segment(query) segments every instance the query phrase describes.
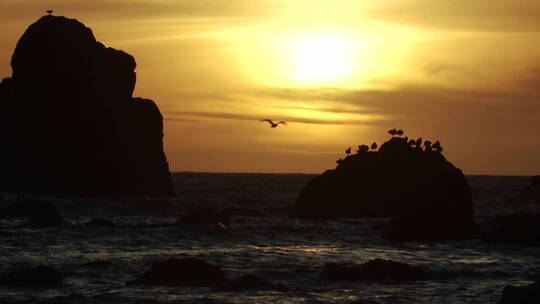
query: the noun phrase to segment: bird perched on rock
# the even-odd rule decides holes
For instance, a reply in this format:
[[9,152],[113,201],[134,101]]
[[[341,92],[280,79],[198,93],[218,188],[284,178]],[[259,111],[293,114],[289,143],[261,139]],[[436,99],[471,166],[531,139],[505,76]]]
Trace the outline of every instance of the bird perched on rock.
[[349,149],[346,149],[345,153],[348,155],[351,154],[351,147],[347,148]]
[[424,142],[425,150],[426,151],[430,151],[431,149],[432,144],[431,141],[427,140]]
[[46,10],[47,14],[51,15],[53,12],[53,10]]
[[419,138],[417,139],[415,144],[418,149],[420,149],[422,146],[422,138]]
[[433,150],[440,153],[443,150],[439,141],[437,140],[432,146],[432,150]]
[[359,144],[357,153],[362,153],[367,152],[369,151],[369,147],[368,146],[363,144],[364,145],[360,145]]
[[404,131],[400,129],[401,130],[397,130],[397,134],[398,136],[402,136],[404,133]]
[[416,141],[412,139],[408,141],[408,145],[411,147],[414,147],[416,145]]
[[388,133],[393,136],[397,134],[398,132],[399,131],[395,128],[394,128],[390,130],[389,129]]
[[270,119],[262,119],[259,121],[263,122],[264,121],[270,123],[270,127],[272,128],[276,128],[279,124],[287,125],[288,124],[284,121],[280,121],[276,123],[275,123]]
[[378,147],[376,142],[373,142],[371,146],[372,151],[373,150],[377,149],[377,147]]

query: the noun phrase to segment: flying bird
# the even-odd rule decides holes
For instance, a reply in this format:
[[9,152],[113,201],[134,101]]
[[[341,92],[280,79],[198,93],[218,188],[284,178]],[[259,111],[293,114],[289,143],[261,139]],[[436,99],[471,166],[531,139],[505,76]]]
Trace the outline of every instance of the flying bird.
[[46,11],[50,16],[53,12],[53,10],[46,10]]
[[275,123],[270,119],[262,119],[259,121],[264,121],[269,123],[271,128],[275,128],[280,124],[286,125],[288,124],[284,121],[280,121],[276,123]]

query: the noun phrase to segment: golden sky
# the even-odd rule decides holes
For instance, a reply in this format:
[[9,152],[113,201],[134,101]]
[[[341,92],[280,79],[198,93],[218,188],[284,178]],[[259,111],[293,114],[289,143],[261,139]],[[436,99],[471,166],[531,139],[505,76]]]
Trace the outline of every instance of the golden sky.
[[[155,100],[165,118],[165,148],[172,171],[281,172],[317,173],[332,167],[347,147],[385,141],[390,128],[403,128],[408,136],[441,141],[446,157],[467,174],[540,174],[540,1],[536,0],[443,0],[431,1],[409,0],[334,0],[330,1],[302,0],[101,0],[83,1],[61,0],[1,0],[0,5],[0,77],[11,76],[10,58],[19,36],[48,9],[54,9],[55,14],[77,19],[92,28],[97,39],[108,46],[126,51],[136,57],[138,80],[135,95]],[[289,125],[271,129],[260,118],[289,121]]]

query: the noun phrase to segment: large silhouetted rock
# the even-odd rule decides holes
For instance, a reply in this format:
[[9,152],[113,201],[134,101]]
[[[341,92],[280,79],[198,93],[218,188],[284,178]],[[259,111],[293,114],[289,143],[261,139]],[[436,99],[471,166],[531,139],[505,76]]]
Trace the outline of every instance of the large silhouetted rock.
[[11,60],[13,74],[11,78],[4,79],[0,85],[0,140],[2,148],[0,152],[0,187],[10,191],[67,196],[98,196],[121,197],[146,196],[170,196],[174,191],[162,145],[163,130],[162,117],[156,104],[151,100],[132,97],[136,79],[134,58],[125,52],[106,47],[95,39],[91,30],[76,20],[55,16],[44,16],[29,27],[20,39]]
[[532,284],[524,286],[517,286],[507,285],[504,289],[501,298],[498,303],[501,304],[534,304],[539,303],[540,295],[540,283],[538,281]]
[[[309,218],[363,217],[395,217],[392,226],[397,225],[398,229],[389,228],[386,235],[389,239],[410,240],[420,240],[414,235],[420,226],[422,230],[430,229],[436,231],[434,239],[458,239],[469,238],[477,234],[476,225],[473,221],[473,209],[470,188],[462,172],[445,159],[440,152],[429,149],[416,148],[408,143],[406,138],[394,137],[382,145],[378,151],[368,151],[362,150],[339,161],[336,169],[327,171],[310,181],[301,192],[291,213],[292,217]],[[433,239],[432,235],[428,237],[429,241]]]

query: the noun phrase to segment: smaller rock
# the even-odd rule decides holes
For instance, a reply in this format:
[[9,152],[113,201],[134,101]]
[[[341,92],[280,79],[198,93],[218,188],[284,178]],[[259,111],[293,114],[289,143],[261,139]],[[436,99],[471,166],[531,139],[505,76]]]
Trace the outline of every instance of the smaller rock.
[[540,300],[540,285],[539,281],[534,283],[526,286],[514,286],[508,285],[504,288],[502,296],[498,303],[501,304],[538,304]]
[[186,224],[189,225],[210,225],[227,226],[231,223],[229,217],[225,215],[220,212],[216,212],[215,210],[209,208],[207,209],[196,210],[185,215],[181,217],[177,220],[175,224],[178,225]]
[[173,258],[153,264],[150,270],[141,275],[136,280],[129,282],[134,284],[153,285],[182,286],[214,286],[228,281],[219,267],[208,263],[198,258],[185,258],[181,259]]
[[20,286],[31,285],[58,285],[62,284],[63,279],[61,275],[53,267],[45,265],[35,266],[37,267],[27,268],[23,268],[15,270],[0,276],[0,284],[7,285],[16,285]]
[[321,274],[322,279],[335,281],[344,280],[402,280],[407,281],[422,280],[426,279],[424,271],[422,267],[381,259],[376,259],[360,265],[333,263],[326,263]]
[[49,203],[45,203],[39,208],[41,208],[39,212],[32,215],[29,220],[26,224],[28,226],[53,227],[63,226],[70,225],[70,223],[64,219],[63,219],[58,210],[54,205]]
[[87,225],[85,226],[97,227],[101,227],[112,228],[116,227],[116,224],[113,222],[107,219],[101,218],[95,218],[85,224]]
[[540,175],[538,176],[533,176],[530,182],[530,184],[523,188],[521,192],[520,191],[519,201],[523,203],[536,203],[540,204]]
[[507,214],[495,216],[488,224],[494,228],[489,231],[487,238],[487,242],[498,244],[510,244],[536,246],[540,246],[540,214],[535,214],[522,212],[522,213]]

